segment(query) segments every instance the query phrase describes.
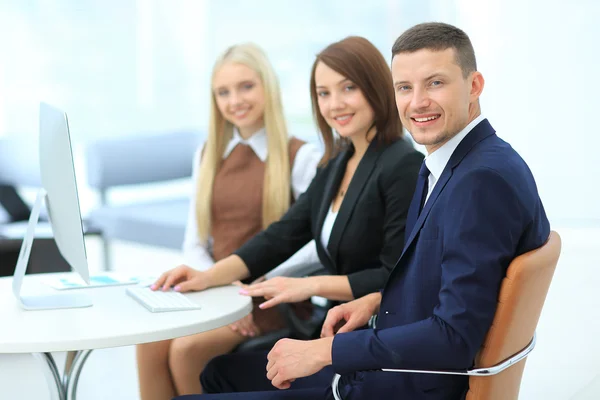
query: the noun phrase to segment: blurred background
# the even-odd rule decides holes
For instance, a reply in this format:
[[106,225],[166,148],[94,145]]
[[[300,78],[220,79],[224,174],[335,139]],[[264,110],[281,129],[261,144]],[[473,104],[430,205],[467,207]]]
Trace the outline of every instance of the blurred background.
[[[599,258],[595,251],[600,239],[600,217],[598,177],[600,173],[600,134],[594,118],[598,106],[600,59],[598,50],[600,2],[593,0],[316,0],[291,1],[271,0],[34,0],[12,1],[0,1],[0,137],[21,140],[30,145],[14,168],[36,169],[37,112],[40,99],[60,107],[68,113],[75,154],[81,205],[84,217],[99,206],[99,194],[87,186],[84,155],[86,143],[108,138],[142,137],[160,132],[189,130],[203,134],[208,124],[211,67],[216,56],[233,43],[252,41],[264,48],[278,72],[291,134],[310,141],[318,141],[310,109],[309,76],[315,54],[330,43],[350,35],[366,36],[390,61],[391,45],[402,31],[418,22],[441,21],[458,25],[471,37],[486,85],[481,101],[484,115],[488,117],[500,137],[512,144],[532,169],[553,228],[560,232],[564,241],[563,254],[540,323],[539,344],[526,369],[522,392],[523,399],[600,399],[600,369],[595,362],[600,357],[597,289],[600,285]],[[112,200],[122,203],[188,195],[190,179],[182,179],[161,188],[150,187],[117,193]],[[131,350],[114,349],[103,354],[105,364],[97,364],[97,374],[121,356],[129,366],[110,398],[135,398],[136,386]],[[117,261],[130,266],[155,251],[153,258],[170,263],[178,252],[117,244]],[[14,361],[23,367],[12,374],[28,373],[28,361],[0,358],[0,376]],[[23,184],[18,189],[26,199],[32,199],[33,185]],[[92,241],[90,255],[101,257],[100,252]]]
[[[69,115],[73,140],[77,144],[96,138],[141,134],[146,132],[185,129],[203,130],[207,126],[210,72],[216,55],[232,44],[253,40],[266,50],[279,75],[291,133],[309,140],[317,140],[311,115],[308,82],[314,55],[328,44],[351,34],[368,37],[389,60],[391,46],[399,33],[415,23],[431,20],[450,22],[463,28],[471,37],[486,84],[482,100],[483,111],[503,138],[507,140],[523,155],[535,173],[550,219],[578,226],[600,225],[600,207],[596,207],[598,190],[586,172],[600,171],[600,159],[593,154],[600,144],[598,131],[590,126],[597,104],[593,96],[600,92],[600,80],[595,78],[600,62],[598,48],[600,3],[592,0],[502,0],[383,0],[227,1],[195,0],[31,0],[0,2],[0,24],[4,33],[0,38],[0,136],[21,136],[33,141],[37,133],[37,104],[40,99],[64,108]],[[93,207],[93,197],[84,195],[82,201],[84,212]]]

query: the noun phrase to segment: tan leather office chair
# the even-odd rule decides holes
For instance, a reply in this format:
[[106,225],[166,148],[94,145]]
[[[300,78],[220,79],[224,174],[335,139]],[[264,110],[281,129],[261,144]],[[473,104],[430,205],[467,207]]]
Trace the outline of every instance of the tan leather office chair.
[[[464,372],[387,369],[382,370],[388,372],[412,372],[442,374],[469,375],[469,389],[466,400],[505,400],[518,399],[521,380],[527,356],[535,347],[535,331],[550,284],[559,258],[561,247],[561,239],[557,232],[552,231],[548,240],[542,247],[524,254],[514,259],[510,264],[500,289],[496,313],[483,345],[475,360],[475,368]],[[333,393],[336,399],[341,399],[336,386],[340,375],[336,375],[332,384]]]
[[[519,256],[510,264],[500,290],[497,309],[493,322],[475,362],[476,368],[489,367],[509,358],[520,349],[524,348],[528,343],[535,344],[534,334],[558,260],[561,248],[561,239],[557,232],[552,231],[546,244],[540,248]],[[480,399],[493,400],[497,399],[508,400],[518,398],[521,380],[526,361],[524,358],[521,362],[513,363],[511,367],[491,377],[471,376],[469,380],[469,390],[466,400],[476,400]]]

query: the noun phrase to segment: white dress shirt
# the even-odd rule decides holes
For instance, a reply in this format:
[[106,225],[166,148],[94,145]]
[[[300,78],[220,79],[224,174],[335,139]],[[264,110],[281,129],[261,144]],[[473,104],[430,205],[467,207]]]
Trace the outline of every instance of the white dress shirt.
[[477,117],[456,135],[438,149],[425,157],[424,161],[430,173],[428,180],[428,190],[424,206],[428,199],[453,153],[460,143],[474,127],[486,118],[481,115]]
[[339,210],[334,212],[331,204],[323,224],[321,235],[321,241],[325,251],[329,252],[327,248],[329,242],[333,227],[337,217]]
[[[198,236],[196,210],[198,177],[201,161],[202,144],[195,153],[192,177],[192,186],[190,206],[183,244],[183,252],[184,262],[188,265],[199,270],[205,270],[212,266],[215,262],[210,251],[212,237],[206,243]],[[309,186],[316,172],[317,166],[322,156],[322,151],[312,144],[306,143],[297,151],[291,171],[291,188],[294,199],[298,198]],[[267,274],[267,278],[278,276],[305,276],[322,268],[316,250],[315,242],[311,241],[289,259]],[[265,162],[268,155],[267,137],[264,129],[257,132],[248,139],[242,138],[238,131],[234,129],[233,137],[227,145],[223,155],[223,159],[227,158],[236,146],[241,143],[249,146],[261,161]]]

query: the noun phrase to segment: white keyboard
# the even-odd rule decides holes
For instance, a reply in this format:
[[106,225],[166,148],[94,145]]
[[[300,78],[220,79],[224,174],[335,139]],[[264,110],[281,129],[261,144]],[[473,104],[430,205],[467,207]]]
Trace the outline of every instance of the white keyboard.
[[189,299],[181,293],[173,291],[164,292],[159,290],[153,291],[147,287],[128,287],[126,293],[152,312],[158,312],[179,311],[200,309],[201,307]]

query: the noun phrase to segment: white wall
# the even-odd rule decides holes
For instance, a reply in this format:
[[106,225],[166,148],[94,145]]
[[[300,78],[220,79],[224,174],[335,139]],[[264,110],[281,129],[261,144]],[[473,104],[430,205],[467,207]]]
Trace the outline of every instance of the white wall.
[[[597,154],[600,147],[600,133],[595,118],[598,111],[600,88],[600,55],[598,51],[600,35],[600,3],[592,0],[559,1],[555,0],[510,0],[494,1],[458,0],[453,2],[456,8],[446,11],[432,6],[432,18],[459,25],[471,36],[477,53],[479,68],[487,79],[482,101],[483,111],[489,118],[501,137],[510,142],[521,154],[533,170],[550,219],[555,224],[581,226],[600,225],[599,187],[600,159]],[[448,3],[440,0],[436,3]]]
[[437,19],[461,26],[472,38],[486,83],[482,107],[501,137],[510,142],[525,158],[533,170],[551,221],[565,225],[600,225],[599,191],[596,184],[600,170],[600,158],[595,156],[600,142],[595,116],[600,91],[598,43],[600,36],[600,3],[593,0],[433,0],[416,2],[408,0],[305,0],[301,1],[259,0],[115,0],[97,1],[42,0],[0,3],[0,115],[0,135],[18,135],[33,140],[37,129],[37,100],[42,98],[65,108],[69,114],[74,142],[80,143],[95,137],[133,134],[148,131],[190,128],[203,129],[207,123],[209,76],[214,57],[230,44],[252,40],[266,49],[280,76],[286,112],[292,133],[308,139],[314,138],[315,130],[310,111],[308,84],[310,67],[317,52],[331,42],[349,35],[363,35],[377,45],[388,60],[392,43],[402,31],[414,23]]

